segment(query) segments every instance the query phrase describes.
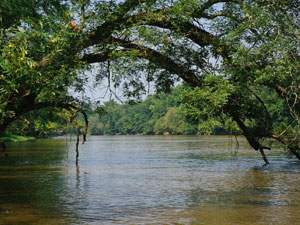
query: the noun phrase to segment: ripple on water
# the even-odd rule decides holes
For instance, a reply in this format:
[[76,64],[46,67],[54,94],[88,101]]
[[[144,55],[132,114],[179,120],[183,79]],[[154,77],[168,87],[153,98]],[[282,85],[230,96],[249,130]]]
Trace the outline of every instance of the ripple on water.
[[48,140],[19,144],[11,144],[10,149],[10,157],[8,161],[0,160],[0,224],[108,224],[298,224],[300,204],[300,164],[293,158],[278,149],[266,152],[272,164],[265,166],[258,153],[250,149],[243,139],[239,139],[239,149],[237,149],[235,140],[229,137],[163,136],[102,136],[100,137],[89,137],[88,142],[80,147],[79,167],[75,166],[74,142],[67,142],[63,139]]

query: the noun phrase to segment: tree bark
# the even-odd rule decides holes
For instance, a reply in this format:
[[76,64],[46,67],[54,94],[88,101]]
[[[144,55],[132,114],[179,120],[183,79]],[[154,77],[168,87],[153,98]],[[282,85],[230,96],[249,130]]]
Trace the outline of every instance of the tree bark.
[[[0,145],[2,149],[1,151],[4,153],[5,158],[9,157],[8,156],[6,152],[7,147],[6,146],[4,142],[5,141],[0,140]],[[9,124],[0,124],[0,138],[3,137],[4,132],[6,128],[8,125]]]
[[254,135],[249,130],[243,122],[235,115],[231,117],[236,121],[236,122],[243,132],[243,133],[251,147],[255,149],[257,151],[259,150],[266,164],[269,164],[269,162],[264,152],[264,149],[270,150],[271,148],[264,146],[261,145],[256,139]]

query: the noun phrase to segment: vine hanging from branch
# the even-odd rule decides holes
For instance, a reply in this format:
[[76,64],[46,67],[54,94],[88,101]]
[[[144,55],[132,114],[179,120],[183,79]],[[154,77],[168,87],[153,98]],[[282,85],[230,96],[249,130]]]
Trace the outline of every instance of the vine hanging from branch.
[[83,145],[86,141],[86,137],[88,126],[88,118],[86,112],[80,109],[76,109],[75,111],[73,110],[72,114],[72,118],[75,126],[76,134],[76,165],[78,165],[79,153],[79,149],[78,149],[80,137],[79,139],[80,132],[79,130],[79,126],[76,116],[77,118],[77,113],[81,112],[80,113],[84,116],[85,125],[84,126],[83,132],[82,143]]

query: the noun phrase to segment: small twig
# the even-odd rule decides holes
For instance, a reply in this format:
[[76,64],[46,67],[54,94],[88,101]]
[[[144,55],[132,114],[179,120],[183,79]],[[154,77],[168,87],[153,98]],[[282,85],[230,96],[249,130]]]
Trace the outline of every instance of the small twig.
[[290,107],[289,101],[287,97],[285,97],[285,100],[289,109],[290,113],[295,119],[300,126],[300,123],[298,115],[294,112],[294,111],[291,106]]
[[85,0],[82,0],[82,4],[80,9],[81,11],[81,20],[80,18],[81,27],[83,28],[85,24],[85,3],[86,5]]
[[291,126],[298,120],[296,118],[287,128],[278,135],[273,135],[274,137],[279,138],[288,131]]
[[289,142],[286,141],[281,138],[274,135],[271,137],[274,138],[276,140],[277,140],[283,144],[287,148],[300,160],[300,156],[297,150],[298,149],[296,149],[291,146],[290,146]]

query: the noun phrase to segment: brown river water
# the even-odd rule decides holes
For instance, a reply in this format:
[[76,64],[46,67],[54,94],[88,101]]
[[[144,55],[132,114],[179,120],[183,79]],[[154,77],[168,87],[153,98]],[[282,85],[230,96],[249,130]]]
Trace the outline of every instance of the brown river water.
[[150,224],[214,224],[219,225],[246,224],[278,224],[289,225],[300,224],[300,163],[293,157],[278,147],[266,153],[271,164],[265,165],[259,153],[249,148],[244,139],[239,138],[239,149],[234,137],[224,136],[90,136],[85,144],[80,146],[79,167],[75,165],[74,140],[67,138],[22,142],[9,144],[7,160],[0,154],[0,224]]

